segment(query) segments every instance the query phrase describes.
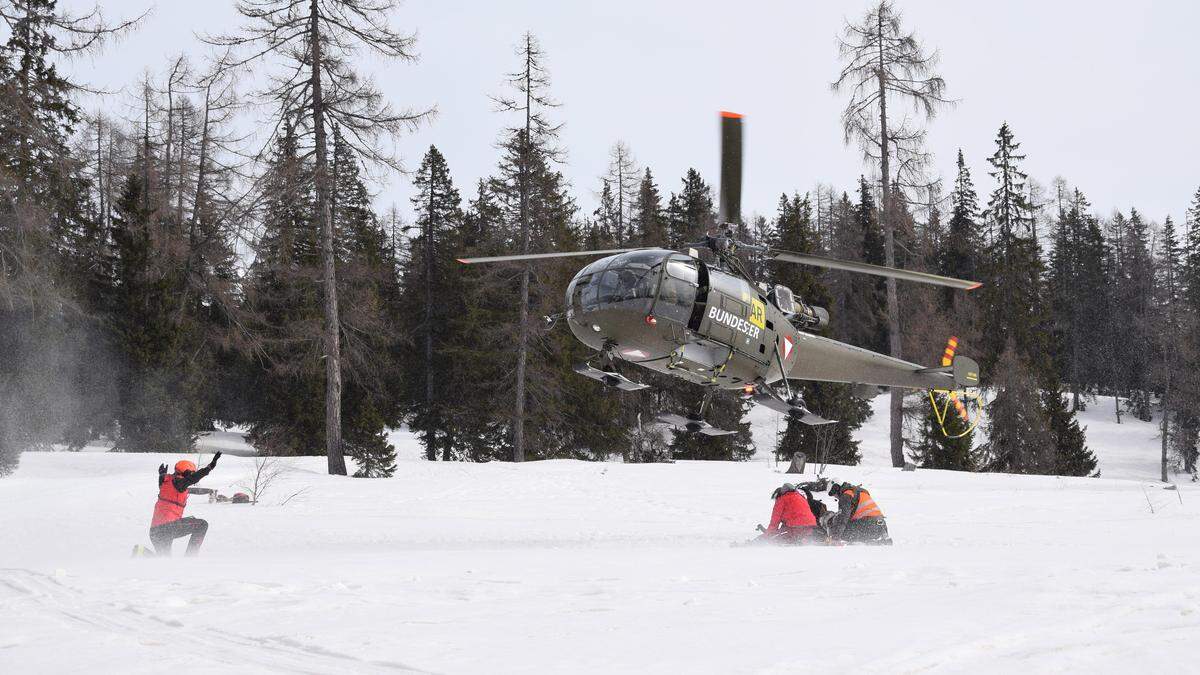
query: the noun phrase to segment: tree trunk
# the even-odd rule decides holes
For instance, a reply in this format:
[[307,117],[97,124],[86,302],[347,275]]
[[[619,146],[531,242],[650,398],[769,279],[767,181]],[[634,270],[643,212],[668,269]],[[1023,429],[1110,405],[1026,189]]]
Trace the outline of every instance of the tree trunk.
[[[882,194],[880,215],[885,235],[885,264],[889,267],[895,267],[894,224],[889,166],[889,145],[883,45],[883,34],[882,15],[880,15],[878,27],[879,51],[879,62],[877,74],[880,92],[880,150]],[[892,388],[890,394],[890,455],[894,467],[903,467],[905,462],[903,447],[903,403],[904,389]],[[886,296],[890,355],[896,358],[902,358],[899,310],[895,279],[889,276],[886,280]]]
[[1166,395],[1164,393],[1161,428],[1161,481],[1165,483],[1168,482],[1168,457],[1169,435],[1169,411],[1166,406]]
[[[519,329],[515,395],[516,399],[514,426],[514,462],[523,462],[525,458],[525,438],[524,429],[526,406],[526,373],[528,356],[529,330],[528,324],[529,310],[529,287],[531,271],[530,265],[527,261],[523,267],[520,286]],[[527,36],[525,82],[526,104],[525,108],[526,118],[521,150],[521,164],[519,172],[520,212],[522,245],[522,254],[528,254],[530,250],[530,236],[528,218],[528,169],[532,147],[531,128],[532,83],[531,44]]]
[[[424,347],[425,369],[425,394],[426,414],[432,417],[434,402],[433,377],[433,353],[432,320],[433,290],[432,280],[433,272],[433,248],[432,241],[434,229],[433,217],[435,212],[434,199],[435,186],[434,179],[434,164],[430,161],[429,184],[429,197],[425,241],[425,308],[424,312],[425,334]],[[432,428],[427,431],[427,459],[437,460],[437,430]],[[448,459],[443,455],[443,460]]]
[[329,474],[346,475],[347,469],[342,449],[341,408],[342,385],[340,355],[340,323],[336,279],[334,238],[330,184],[328,170],[328,156],[321,74],[322,59],[320,38],[318,0],[311,0],[310,7],[309,46],[311,53],[312,114],[314,129],[316,162],[314,176],[317,198],[317,208],[321,224],[321,251],[323,271],[324,301],[324,354],[326,377],[326,445]]
[[176,212],[176,222],[178,227],[183,227],[184,195],[185,154],[186,119],[181,109],[179,125],[178,168],[178,184]]

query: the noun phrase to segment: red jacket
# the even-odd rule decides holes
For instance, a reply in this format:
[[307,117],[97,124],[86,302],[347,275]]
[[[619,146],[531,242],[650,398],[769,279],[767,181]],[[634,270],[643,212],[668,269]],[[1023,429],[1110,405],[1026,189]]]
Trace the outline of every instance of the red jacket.
[[770,524],[767,529],[767,534],[775,534],[781,525],[789,527],[815,527],[817,523],[813,513],[804,494],[799,491],[791,491],[780,496],[775,501]]

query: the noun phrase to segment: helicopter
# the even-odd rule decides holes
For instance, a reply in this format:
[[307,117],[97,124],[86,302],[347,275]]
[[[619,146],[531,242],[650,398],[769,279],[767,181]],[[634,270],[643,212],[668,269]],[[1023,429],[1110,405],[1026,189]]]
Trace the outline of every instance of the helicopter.
[[[546,318],[551,325],[563,316],[575,338],[599,353],[595,359],[575,365],[574,371],[619,391],[636,391],[649,387],[617,371],[618,360],[685,380],[705,388],[699,410],[687,415],[660,413],[658,421],[712,437],[735,433],[712,426],[702,417],[716,390],[737,390],[747,399],[781,413],[790,413],[809,426],[835,423],[808,409],[792,379],[854,384],[856,394],[868,398],[890,387],[928,390],[936,412],[935,392],[948,398],[938,417],[944,421],[950,401],[969,423],[962,396],[980,385],[979,365],[968,357],[954,354],[957,342],[953,337],[939,367],[926,367],[815,334],[830,322],[827,309],[807,304],[784,285],[770,286],[755,279],[738,255],[744,251],[768,260],[853,272],[967,290],[978,288],[982,283],[914,271],[783,250],[737,241],[733,223],[740,218],[743,115],[721,111],[721,164],[718,220],[701,241],[689,244],[686,251],[647,247],[459,258],[461,264],[541,261],[555,258],[605,256],[579,269],[565,290],[565,313]],[[700,257],[701,250],[712,254],[709,262]]]

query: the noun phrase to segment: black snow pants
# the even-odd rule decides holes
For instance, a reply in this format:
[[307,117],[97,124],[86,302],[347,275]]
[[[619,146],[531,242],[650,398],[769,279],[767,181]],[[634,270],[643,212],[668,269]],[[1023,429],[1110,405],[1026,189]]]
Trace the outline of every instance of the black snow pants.
[[203,542],[209,526],[206,520],[191,517],[185,517],[178,520],[151,527],[149,532],[151,541],[158,556],[170,557],[173,540],[186,536],[190,537],[185,555],[190,556],[196,556]]
[[850,521],[842,533],[842,538],[848,542],[854,542],[884,544],[890,544],[891,542],[888,532],[885,519],[881,517],[869,517]]

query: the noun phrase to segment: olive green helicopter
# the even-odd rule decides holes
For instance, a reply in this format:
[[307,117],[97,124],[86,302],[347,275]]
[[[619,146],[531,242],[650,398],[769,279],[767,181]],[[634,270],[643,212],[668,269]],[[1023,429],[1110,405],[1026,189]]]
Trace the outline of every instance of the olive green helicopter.
[[[688,245],[685,251],[645,247],[459,258],[463,264],[526,262],[571,257],[604,256],[581,269],[566,287],[566,312],[546,319],[550,324],[563,317],[576,338],[599,353],[594,360],[576,365],[575,371],[617,390],[632,391],[648,388],[617,371],[618,359],[682,379],[706,388],[699,410],[687,415],[661,413],[658,421],[711,437],[734,433],[705,423],[703,414],[715,390],[739,390],[742,396],[778,412],[793,414],[804,424],[819,425],[835,423],[809,410],[792,379],[854,384],[856,396],[871,397],[889,386],[927,391],[943,428],[951,402],[971,429],[978,420],[963,403],[974,401],[978,407],[979,366],[972,358],[954,354],[958,341],[952,337],[939,366],[926,367],[815,334],[830,322],[827,309],[807,304],[784,285],[768,286],[751,275],[738,253],[747,252],[765,260],[813,266],[967,290],[978,288],[981,283],[920,272],[788,251],[737,241],[733,227],[740,217],[743,115],[722,111],[719,221],[700,241]],[[700,251],[708,251],[710,260],[701,259]]]

